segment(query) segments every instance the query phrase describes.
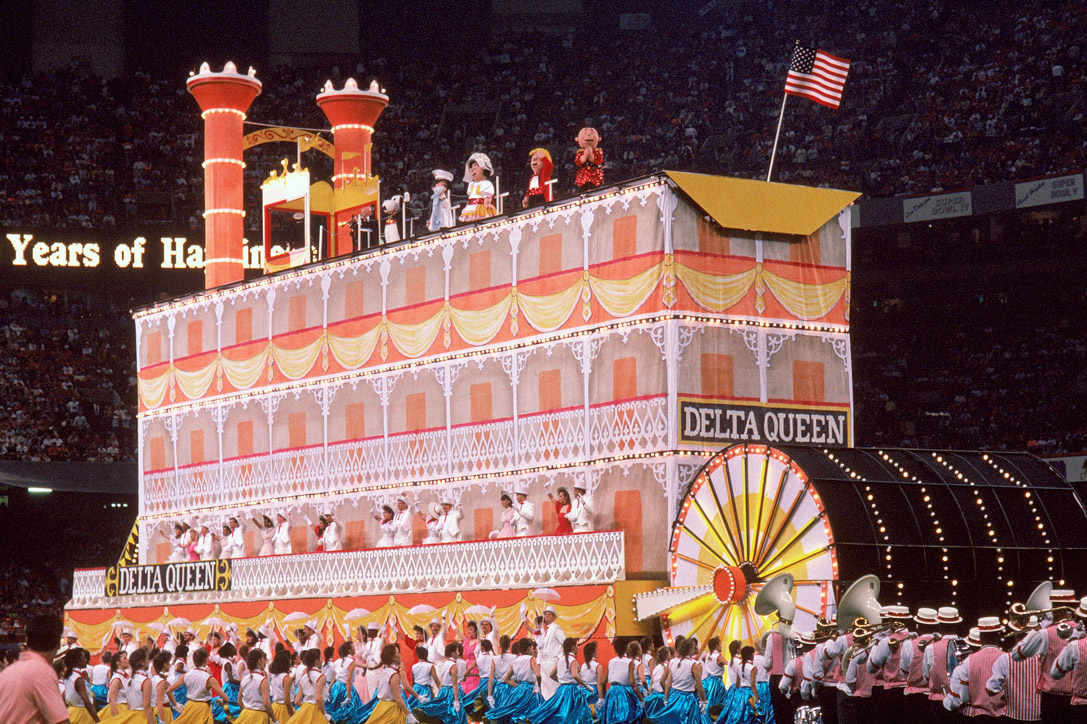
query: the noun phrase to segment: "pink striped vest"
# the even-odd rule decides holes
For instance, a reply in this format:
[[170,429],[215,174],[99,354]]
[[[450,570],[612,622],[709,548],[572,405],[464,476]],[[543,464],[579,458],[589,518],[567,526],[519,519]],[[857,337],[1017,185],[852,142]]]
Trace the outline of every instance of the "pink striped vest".
[[1072,691],[1072,679],[1069,675],[1059,680],[1054,680],[1050,675],[1051,669],[1064,648],[1069,642],[1065,639],[1060,638],[1057,633],[1058,629],[1057,625],[1052,625],[1045,629],[1047,637],[1047,651],[1042,660],[1040,676],[1038,687],[1040,692],[1062,695],[1070,695]]
[[865,698],[871,697],[872,692],[875,682],[875,676],[868,672],[867,662],[856,666],[856,679],[853,690],[852,696],[856,697]]
[[1004,688],[1006,703],[1006,718],[1018,721],[1040,721],[1040,703],[1041,697],[1037,685],[1040,675],[1041,660],[1038,655],[1022,661],[1010,660],[1009,673]]
[[904,630],[891,635],[890,639],[895,639],[900,642],[898,647],[891,648],[889,657],[879,672],[879,676],[884,683],[885,688],[891,689],[906,687],[906,681],[900,670],[902,647],[909,641],[909,634]]
[[1003,653],[1000,649],[994,646],[986,646],[969,656],[969,667],[970,671],[968,685],[970,701],[963,704],[962,711],[965,716],[972,717],[984,715],[995,717],[1003,716],[1006,710],[1004,691],[999,692],[995,697],[987,692],[986,683],[992,675],[993,664]]
[[949,641],[947,636],[930,645],[933,651],[934,658],[929,677],[929,700],[943,701],[949,688],[949,678],[950,674],[947,670],[947,649]]
[[912,694],[929,693],[928,681],[923,677],[923,665],[924,653],[921,645],[927,645],[934,637],[930,634],[925,634],[915,639],[906,641],[902,645],[912,647],[912,656],[906,680],[905,694]]
[[767,656],[771,663],[769,671],[769,676],[779,676],[784,674],[784,639],[780,632],[775,630],[770,632],[767,637],[766,647],[768,651]]
[[1071,678],[1072,690],[1071,705],[1087,705],[1087,639],[1080,639],[1071,643],[1078,647],[1078,660],[1076,668],[1068,675],[1064,678]]

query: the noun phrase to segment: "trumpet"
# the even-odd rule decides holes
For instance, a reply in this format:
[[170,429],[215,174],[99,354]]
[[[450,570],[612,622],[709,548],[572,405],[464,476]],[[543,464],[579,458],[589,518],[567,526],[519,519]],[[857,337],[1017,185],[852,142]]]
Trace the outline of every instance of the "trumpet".
[[1057,622],[1071,620],[1075,614],[1075,609],[1068,606],[1059,606],[1035,609],[1029,609],[1022,603],[1017,602],[1012,604],[1009,610],[1009,619],[1012,619],[1019,623],[1019,629],[1026,626],[1031,616],[1039,616],[1039,619],[1044,614],[1050,614],[1053,620]]

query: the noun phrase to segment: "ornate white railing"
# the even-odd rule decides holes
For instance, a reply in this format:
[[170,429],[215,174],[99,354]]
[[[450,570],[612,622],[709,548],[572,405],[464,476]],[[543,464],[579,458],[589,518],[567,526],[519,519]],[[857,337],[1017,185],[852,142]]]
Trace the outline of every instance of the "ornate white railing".
[[251,600],[418,593],[448,590],[524,588],[547,586],[608,584],[625,577],[624,535],[622,531],[603,531],[591,533],[492,540],[393,548],[247,558],[233,560],[231,588],[224,592],[105,597],[105,569],[85,569],[74,572],[73,597],[67,608],[107,608]]
[[510,472],[531,467],[567,464],[639,452],[655,452],[667,446],[667,416],[665,395],[585,408],[573,408],[493,422],[378,437],[205,464],[145,474],[142,479],[141,516],[182,512],[209,506],[242,506],[319,491],[332,495],[355,490],[477,474]]

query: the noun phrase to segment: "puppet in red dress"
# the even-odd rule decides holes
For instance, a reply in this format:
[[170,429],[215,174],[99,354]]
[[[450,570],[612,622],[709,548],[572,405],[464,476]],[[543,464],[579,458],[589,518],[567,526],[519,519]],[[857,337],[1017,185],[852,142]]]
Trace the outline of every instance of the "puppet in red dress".
[[602,168],[604,160],[602,150],[598,148],[600,137],[596,129],[591,127],[585,127],[580,130],[577,137],[579,148],[575,156],[575,163],[578,169],[575,178],[575,186],[580,193],[602,186],[604,182],[604,177]]

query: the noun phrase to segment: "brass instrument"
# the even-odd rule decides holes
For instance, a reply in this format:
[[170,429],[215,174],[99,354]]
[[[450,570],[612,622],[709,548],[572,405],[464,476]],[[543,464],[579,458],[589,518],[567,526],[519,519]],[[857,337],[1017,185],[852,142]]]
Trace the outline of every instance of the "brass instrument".
[[1052,581],[1045,581],[1036,587],[1025,603],[1013,603],[1009,610],[1009,626],[1020,630],[1027,627],[1031,616],[1041,616],[1045,614],[1050,614],[1052,619],[1057,622],[1066,621],[1074,617],[1075,609],[1068,606],[1052,606],[1050,596],[1053,586]]

